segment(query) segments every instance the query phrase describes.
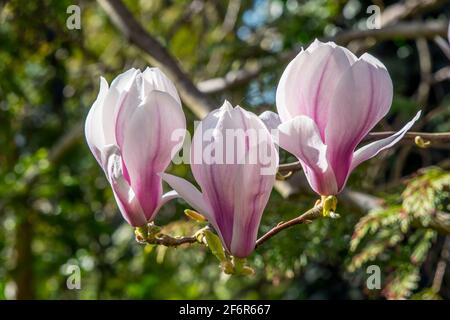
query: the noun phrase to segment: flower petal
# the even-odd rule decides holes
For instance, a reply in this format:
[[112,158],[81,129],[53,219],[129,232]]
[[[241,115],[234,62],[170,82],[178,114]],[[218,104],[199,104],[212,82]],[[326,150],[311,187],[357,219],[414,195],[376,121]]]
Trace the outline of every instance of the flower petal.
[[165,204],[174,199],[179,198],[180,198],[180,195],[174,190],[172,190],[162,195],[161,199],[158,204],[153,213],[152,216],[156,216],[156,215]]
[[186,180],[170,174],[165,173],[161,173],[160,175],[162,179],[170,185],[177,193],[183,199],[197,211],[203,215],[207,218],[210,223],[215,223],[215,219],[211,214],[211,210],[208,203],[205,200],[201,192],[192,184]]
[[[233,225],[235,181],[238,175],[236,154],[227,153],[227,148],[229,149],[231,145],[228,141],[227,130],[238,129],[241,119],[236,118],[233,107],[226,100],[222,107],[210,113],[201,123],[195,131],[191,148],[191,169],[196,180],[200,186],[206,201],[208,202],[211,207],[216,223],[215,227],[225,246],[229,249],[232,237]],[[236,145],[242,146],[242,140],[237,139]],[[232,158],[226,158],[231,154]]]
[[117,92],[127,91],[132,83],[133,82],[134,82],[137,75],[140,74],[140,70],[135,68],[131,68],[118,76],[111,82],[111,89],[113,89],[117,90]]
[[395,144],[401,140],[406,133],[414,124],[419,118],[421,114],[421,111],[419,111],[412,120],[411,120],[400,130],[389,137],[370,143],[360,148],[354,152],[350,170],[351,171],[357,167],[361,163],[377,155],[381,151],[391,147]]
[[279,131],[279,144],[281,147],[297,157],[301,163],[307,178],[314,191],[322,195],[332,195],[337,193],[337,186],[335,177],[332,169],[329,165],[326,157],[327,147],[323,142],[320,136],[320,132],[315,123],[312,119],[306,116],[298,116],[282,124],[278,127]]
[[[278,164],[278,154],[275,148],[272,137],[263,122],[254,114],[239,107],[234,108],[226,101],[221,108],[209,114],[196,129],[191,148],[191,169],[202,190],[205,200],[210,206],[211,214],[214,218],[213,224],[224,245],[231,254],[243,257],[253,251],[260,219],[274,181],[275,169]],[[267,158],[261,158],[262,152],[266,152]]]
[[136,227],[145,225],[147,221],[141,206],[133,191],[123,176],[122,161],[117,147],[113,145],[108,145],[103,152],[104,156],[109,155],[106,162],[108,178],[112,187],[115,199],[124,218],[130,225]]
[[331,43],[322,43],[316,40],[306,51],[302,51],[291,62],[284,71],[277,89],[276,98],[278,112],[282,121],[285,122],[298,115],[306,115],[315,121],[318,126],[322,138],[328,118],[331,99],[330,92],[333,92],[337,84],[337,79],[356,61],[356,57],[346,49],[335,45]]
[[[190,150],[190,160],[192,172],[196,180],[202,188],[209,182],[209,175],[207,172],[207,166],[217,162],[224,163],[223,154],[223,140],[218,142],[225,134],[222,130],[224,126],[224,121],[231,121],[224,118],[230,118],[230,113],[233,109],[229,102],[225,101],[222,107],[214,110],[207,115],[196,128],[194,133]],[[222,145],[218,146],[220,142]]]
[[227,169],[234,170],[231,188],[233,192],[233,222],[231,243],[227,244],[229,250],[234,256],[241,257],[246,257],[254,250],[260,221],[275,181],[275,175],[279,160],[277,151],[271,135],[269,131],[259,117],[237,106],[231,113],[233,118],[243,134],[237,136],[245,145],[238,154],[237,160],[238,165]]
[[[261,172],[261,166],[257,164],[239,165],[238,170],[237,179],[234,180],[234,193],[235,203],[234,208],[233,227],[231,244],[229,246],[229,251],[235,256],[242,258],[248,256],[254,250],[257,237],[258,230],[263,212],[269,199],[275,180],[275,174],[268,175]],[[273,153],[277,153],[272,142]],[[259,146],[253,146],[256,151]],[[250,150],[249,154],[253,153]],[[247,186],[244,188],[241,186]]]
[[349,172],[352,156],[356,147],[367,133],[385,116],[389,109],[392,101],[393,91],[392,82],[386,69],[378,60],[365,53],[359,60],[352,65],[338,81],[338,84],[333,93],[328,93],[332,96],[324,142],[328,147],[328,160],[334,171],[339,189],[343,187]]
[[259,117],[263,122],[269,131],[274,130],[276,130],[281,123],[281,121],[279,116],[277,113],[270,111],[265,111],[259,115]]
[[[91,151],[98,162],[101,166],[101,151],[105,144],[105,139],[103,131],[102,111],[104,104],[105,97],[108,93],[108,84],[106,80],[102,77],[100,77],[100,86],[99,93],[96,100],[89,111],[85,123],[85,134],[88,145]],[[104,168],[105,172],[107,170]]]
[[125,98],[136,98],[133,96],[129,96],[128,93],[137,76],[140,74],[140,70],[132,68],[115,78],[111,84],[109,92],[105,99],[102,113],[103,129],[105,137],[105,144],[117,144],[115,132],[117,115],[120,108],[127,100]]
[[131,186],[135,192],[143,208],[148,220],[153,219],[153,215],[157,207],[162,195],[162,190],[161,179],[157,174],[165,171],[171,160],[173,154],[179,150],[182,144],[177,139],[181,134],[184,139],[186,125],[183,111],[179,108],[178,104],[168,93],[157,91],[151,91],[147,98],[135,111],[128,122],[124,124],[124,138],[122,147],[121,147],[123,159],[129,175]]
[[150,68],[148,66],[142,74],[143,80],[143,87],[144,96],[148,95],[150,91],[156,90],[166,92],[170,94],[177,102],[181,109],[181,101],[175,86],[171,80],[158,68]]
[[143,84],[139,84],[139,81],[133,81],[127,91],[122,92],[119,98],[116,110],[115,123],[115,139],[119,147],[122,148],[123,144],[124,136],[124,129],[126,124],[131,118],[133,114],[142,102],[140,94],[140,88]]

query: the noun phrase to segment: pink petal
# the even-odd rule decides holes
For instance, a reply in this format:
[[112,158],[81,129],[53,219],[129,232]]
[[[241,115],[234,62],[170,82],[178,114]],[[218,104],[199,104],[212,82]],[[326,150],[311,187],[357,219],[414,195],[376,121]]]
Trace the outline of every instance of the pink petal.
[[160,175],[164,181],[168,183],[177,193],[183,199],[191,206],[197,211],[206,217],[210,223],[215,223],[214,217],[211,214],[211,209],[208,204],[205,200],[202,194],[196,187],[186,180],[170,174],[165,173],[161,173]]
[[174,139],[172,135],[180,132],[184,135],[186,125],[183,111],[179,108],[179,104],[168,93],[157,91],[151,91],[147,98],[135,111],[124,127],[124,135],[123,144],[121,148],[124,162],[128,171],[132,188],[136,194],[148,220],[153,219],[153,215],[157,207],[162,195],[162,190],[161,179],[157,174],[165,171],[171,161],[172,155],[181,148],[180,141]]
[[[278,164],[278,155],[271,136],[264,124],[257,116],[239,107],[234,108],[226,101],[221,108],[209,114],[195,132],[191,149],[191,167],[194,175],[201,188],[206,202],[210,205],[211,215],[214,219],[213,225],[221,238],[224,245],[231,254],[242,257],[246,256],[253,251],[260,220],[274,181],[275,168]],[[263,146],[269,149],[267,163],[258,157]],[[234,135],[229,137],[230,130]],[[206,133],[209,131],[211,140]],[[268,169],[267,173],[262,169]]]
[[391,147],[401,140],[406,133],[414,124],[419,118],[421,114],[421,111],[419,111],[412,120],[407,123],[404,127],[394,134],[389,137],[376,141],[375,141],[360,148],[354,152],[352,161],[350,171],[354,170],[358,165],[367,160],[377,155],[381,151]]
[[[263,212],[269,199],[275,180],[275,175],[270,175],[262,174],[260,165],[255,164],[253,165],[243,165],[238,168],[237,178],[234,182],[234,195],[235,199],[233,223],[232,237],[231,244],[229,244],[229,250],[234,256],[241,257],[246,257],[254,250],[256,242],[258,230]],[[272,144],[274,153],[277,152]],[[259,147],[255,146],[252,148],[256,149]],[[247,186],[244,188],[241,186]]]
[[[234,182],[232,188],[234,195],[234,208],[232,238],[228,248],[233,255],[239,257],[246,257],[254,250],[260,221],[265,207],[269,199],[275,180],[275,175],[279,160],[277,151],[271,135],[262,121],[256,115],[237,106],[232,112],[232,117],[239,123],[238,127],[242,128],[249,133],[249,137],[242,137],[242,139],[249,139],[248,146],[245,150],[245,154],[238,161],[239,165],[235,168],[236,172]],[[253,132],[257,134],[252,136]],[[243,189],[242,186],[248,186]]]
[[165,204],[172,200],[180,197],[178,193],[174,190],[167,192],[164,194],[162,196],[159,203],[158,204],[153,213],[152,216],[156,216],[156,215]]
[[[223,144],[219,148],[215,142],[215,136],[219,134],[221,135],[225,135],[225,133],[221,131],[224,125],[224,115],[234,109],[226,100],[224,104],[221,108],[214,110],[207,115],[196,128],[193,137],[190,152],[190,161],[193,174],[197,182],[202,186],[202,184],[207,184],[209,180],[207,176],[207,165],[213,164],[213,159],[219,159],[219,163],[224,163],[226,159],[223,159]],[[215,147],[218,149],[216,153]]]
[[279,131],[279,144],[281,147],[297,157],[301,163],[307,178],[314,191],[322,195],[332,195],[337,193],[338,189],[332,168],[328,163],[326,155],[327,151],[327,147],[323,142],[320,136],[320,132],[315,123],[312,119],[306,116],[297,116],[291,120],[283,123],[278,127]]
[[232,236],[234,205],[234,183],[237,179],[238,169],[237,159],[232,159],[228,162],[226,156],[227,141],[225,140],[227,129],[237,128],[238,124],[233,116],[233,107],[226,101],[223,106],[219,109],[210,113],[202,122],[200,126],[195,131],[191,148],[191,168],[194,176],[201,188],[206,201],[210,204],[217,226],[216,230],[221,237],[224,244],[228,249],[231,242]]
[[339,190],[341,190],[347,178],[354,149],[368,132],[385,116],[391,105],[393,93],[392,82],[386,69],[378,60],[365,53],[361,58],[338,79],[338,84],[331,96],[332,96],[324,142],[328,147],[328,160],[334,170]]
[[116,146],[111,145],[104,152],[105,155],[109,154],[107,161],[107,166],[108,180],[110,181],[117,204],[125,220],[132,226],[136,227],[145,225],[147,221],[142,208],[132,189],[130,187],[128,183],[124,178],[122,168],[122,160]]
[[328,117],[331,100],[331,92],[333,92],[337,84],[337,80],[355,61],[357,58],[346,49],[330,43],[323,43],[316,41],[305,51],[300,52],[298,56],[291,62],[283,73],[278,86],[276,96],[278,112],[282,121],[285,122],[298,115],[305,115],[313,119],[317,124],[322,137],[323,136]]

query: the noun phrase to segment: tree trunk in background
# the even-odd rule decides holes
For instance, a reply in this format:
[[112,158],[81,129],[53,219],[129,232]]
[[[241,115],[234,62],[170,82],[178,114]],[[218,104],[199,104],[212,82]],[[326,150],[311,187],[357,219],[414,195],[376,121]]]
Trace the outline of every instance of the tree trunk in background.
[[15,244],[16,268],[14,274],[14,280],[17,286],[16,299],[22,300],[27,299],[34,299],[35,295],[33,273],[33,255],[32,250],[33,228],[30,215],[19,215],[16,230],[16,239]]

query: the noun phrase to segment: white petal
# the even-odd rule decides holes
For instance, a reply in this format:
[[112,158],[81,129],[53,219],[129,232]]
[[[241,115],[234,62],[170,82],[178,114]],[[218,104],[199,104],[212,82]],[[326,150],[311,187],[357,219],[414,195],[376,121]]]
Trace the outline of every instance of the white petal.
[[105,140],[103,131],[102,112],[103,107],[105,98],[108,93],[108,84],[106,80],[102,77],[100,77],[100,86],[99,93],[96,100],[93,104],[87,116],[85,123],[85,134],[87,142],[92,152],[101,166],[101,151],[105,144]]
[[178,103],[181,109],[181,101],[175,86],[171,80],[158,68],[151,68],[147,67],[142,75],[144,80],[143,85],[143,89],[146,96],[151,90],[157,90],[169,93]]
[[120,107],[125,103],[129,105],[134,105],[137,103],[130,103],[130,99],[136,100],[137,96],[133,95],[129,96],[128,93],[137,76],[141,73],[136,69],[131,69],[115,78],[111,84],[109,92],[105,99],[102,114],[104,128],[105,142],[107,144],[117,144],[115,132],[117,115]]
[[154,90],[148,95],[147,100],[138,107],[124,127],[124,140],[122,148],[122,156],[130,178],[130,183],[138,198],[148,219],[149,215],[153,213],[159,201],[162,194],[162,187],[160,178],[157,174],[165,171],[171,160],[172,155],[178,151],[181,146],[179,139],[179,134],[185,134],[186,123],[183,111],[178,106],[177,102],[167,93]]
[[139,92],[140,88],[138,87],[140,86],[138,81],[134,81],[129,87],[128,91],[123,91],[118,99],[117,106],[115,110],[116,113],[115,118],[115,129],[114,127],[115,140],[118,146],[122,149],[123,143],[125,130],[124,129],[127,122],[129,122],[133,114],[136,110],[142,103],[141,96]]
[[161,200],[155,210],[152,216],[156,216],[156,215],[165,204],[172,200],[180,197],[178,193],[174,190],[172,190],[162,195]]
[[125,220],[132,226],[136,227],[145,225],[147,221],[142,208],[135,194],[123,176],[122,161],[117,148],[109,147],[102,153],[105,155],[109,154],[107,161],[107,170],[108,178],[112,187],[115,198],[119,208]]
[[161,173],[160,175],[162,179],[168,183],[177,193],[183,199],[197,211],[203,215],[210,221],[212,217],[212,223],[215,221],[211,214],[212,210],[211,210],[209,205],[204,199],[202,194],[196,187],[186,180],[170,174],[165,173]]
[[414,118],[410,121],[400,130],[389,137],[373,142],[367,145],[362,147],[356,151],[354,153],[351,165],[351,171],[355,168],[361,163],[377,155],[381,151],[391,147],[395,144],[402,139],[405,134],[414,124],[419,118],[421,114],[421,111],[419,111]]
[[340,77],[353,64],[354,60],[343,47],[320,43],[315,45],[315,49],[301,52],[289,65],[283,73],[280,83],[277,89],[277,107],[282,123],[298,115],[306,115],[315,121],[322,136],[325,129],[325,125],[328,119],[328,112],[332,97],[330,93],[334,91]]
[[281,123],[281,121],[279,116],[277,113],[270,111],[265,111],[259,115],[259,117],[264,123],[269,131],[274,130],[278,129],[277,128]]
[[319,131],[313,120],[305,116],[298,116],[287,122],[283,123],[278,127],[279,131],[279,145],[284,149],[296,156],[300,161],[310,184],[314,191],[322,195],[332,195],[337,193],[337,186],[333,171],[327,160],[327,147],[321,139]]
[[111,89],[116,89],[118,92],[127,91],[132,83],[133,82],[134,82],[136,77],[140,72],[140,70],[133,68],[131,68],[118,76],[112,81],[111,85]]

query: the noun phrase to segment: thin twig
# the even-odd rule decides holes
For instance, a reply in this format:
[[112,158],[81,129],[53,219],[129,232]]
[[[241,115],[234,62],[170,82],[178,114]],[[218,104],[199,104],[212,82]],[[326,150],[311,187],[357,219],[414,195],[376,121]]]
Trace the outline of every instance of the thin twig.
[[419,60],[420,72],[421,80],[417,90],[416,96],[417,104],[420,106],[426,105],[428,100],[431,88],[432,71],[433,67],[432,64],[432,60],[430,50],[426,39],[422,38],[418,38],[416,41],[416,45],[418,53]]
[[210,230],[210,225],[205,226],[204,228],[200,229],[190,236],[171,236],[167,234],[160,232],[160,227],[156,226],[152,223],[147,224],[147,229],[137,228],[135,232],[136,241],[142,244],[161,245],[168,247],[177,247],[184,244],[193,244],[195,243],[206,244],[203,234],[206,230]]
[[280,223],[262,236],[256,241],[256,248],[283,230],[295,225],[300,224],[304,224],[309,223],[314,220],[322,217],[322,206],[318,205],[310,209],[301,215],[295,218],[285,222]]
[[437,293],[440,291],[444,277],[445,272],[447,265],[447,261],[449,256],[450,246],[450,236],[446,236],[445,239],[442,249],[441,253],[440,258],[437,265],[434,278],[433,280],[432,287],[433,291]]
[[[433,133],[423,132],[408,132],[404,135],[403,140],[414,140],[418,136],[422,137],[422,138],[431,142],[437,142],[446,143],[450,142],[450,132]],[[386,131],[382,132],[372,132],[367,135],[364,141],[374,140],[388,137],[397,132],[395,131]]]
[[445,4],[448,0],[409,0],[395,3],[386,7],[382,12],[381,17],[381,26],[383,27],[388,25],[392,25],[401,20],[416,16],[419,14],[428,12],[437,8]]
[[[415,39],[420,37],[432,39],[436,36],[445,36],[448,24],[447,22],[435,20],[437,21],[415,22],[400,22],[394,25],[383,27],[379,29],[355,30],[347,30],[337,34],[329,39],[339,44],[345,45],[354,40],[367,39],[372,39],[377,41],[384,40],[389,40],[397,38],[408,39]],[[358,49],[353,51],[360,51],[359,46]]]
[[149,244],[162,245],[168,247],[177,247],[184,244],[191,244],[198,243],[198,239],[194,236],[187,236],[173,237],[165,234],[161,234],[156,237],[142,241],[147,244]]

